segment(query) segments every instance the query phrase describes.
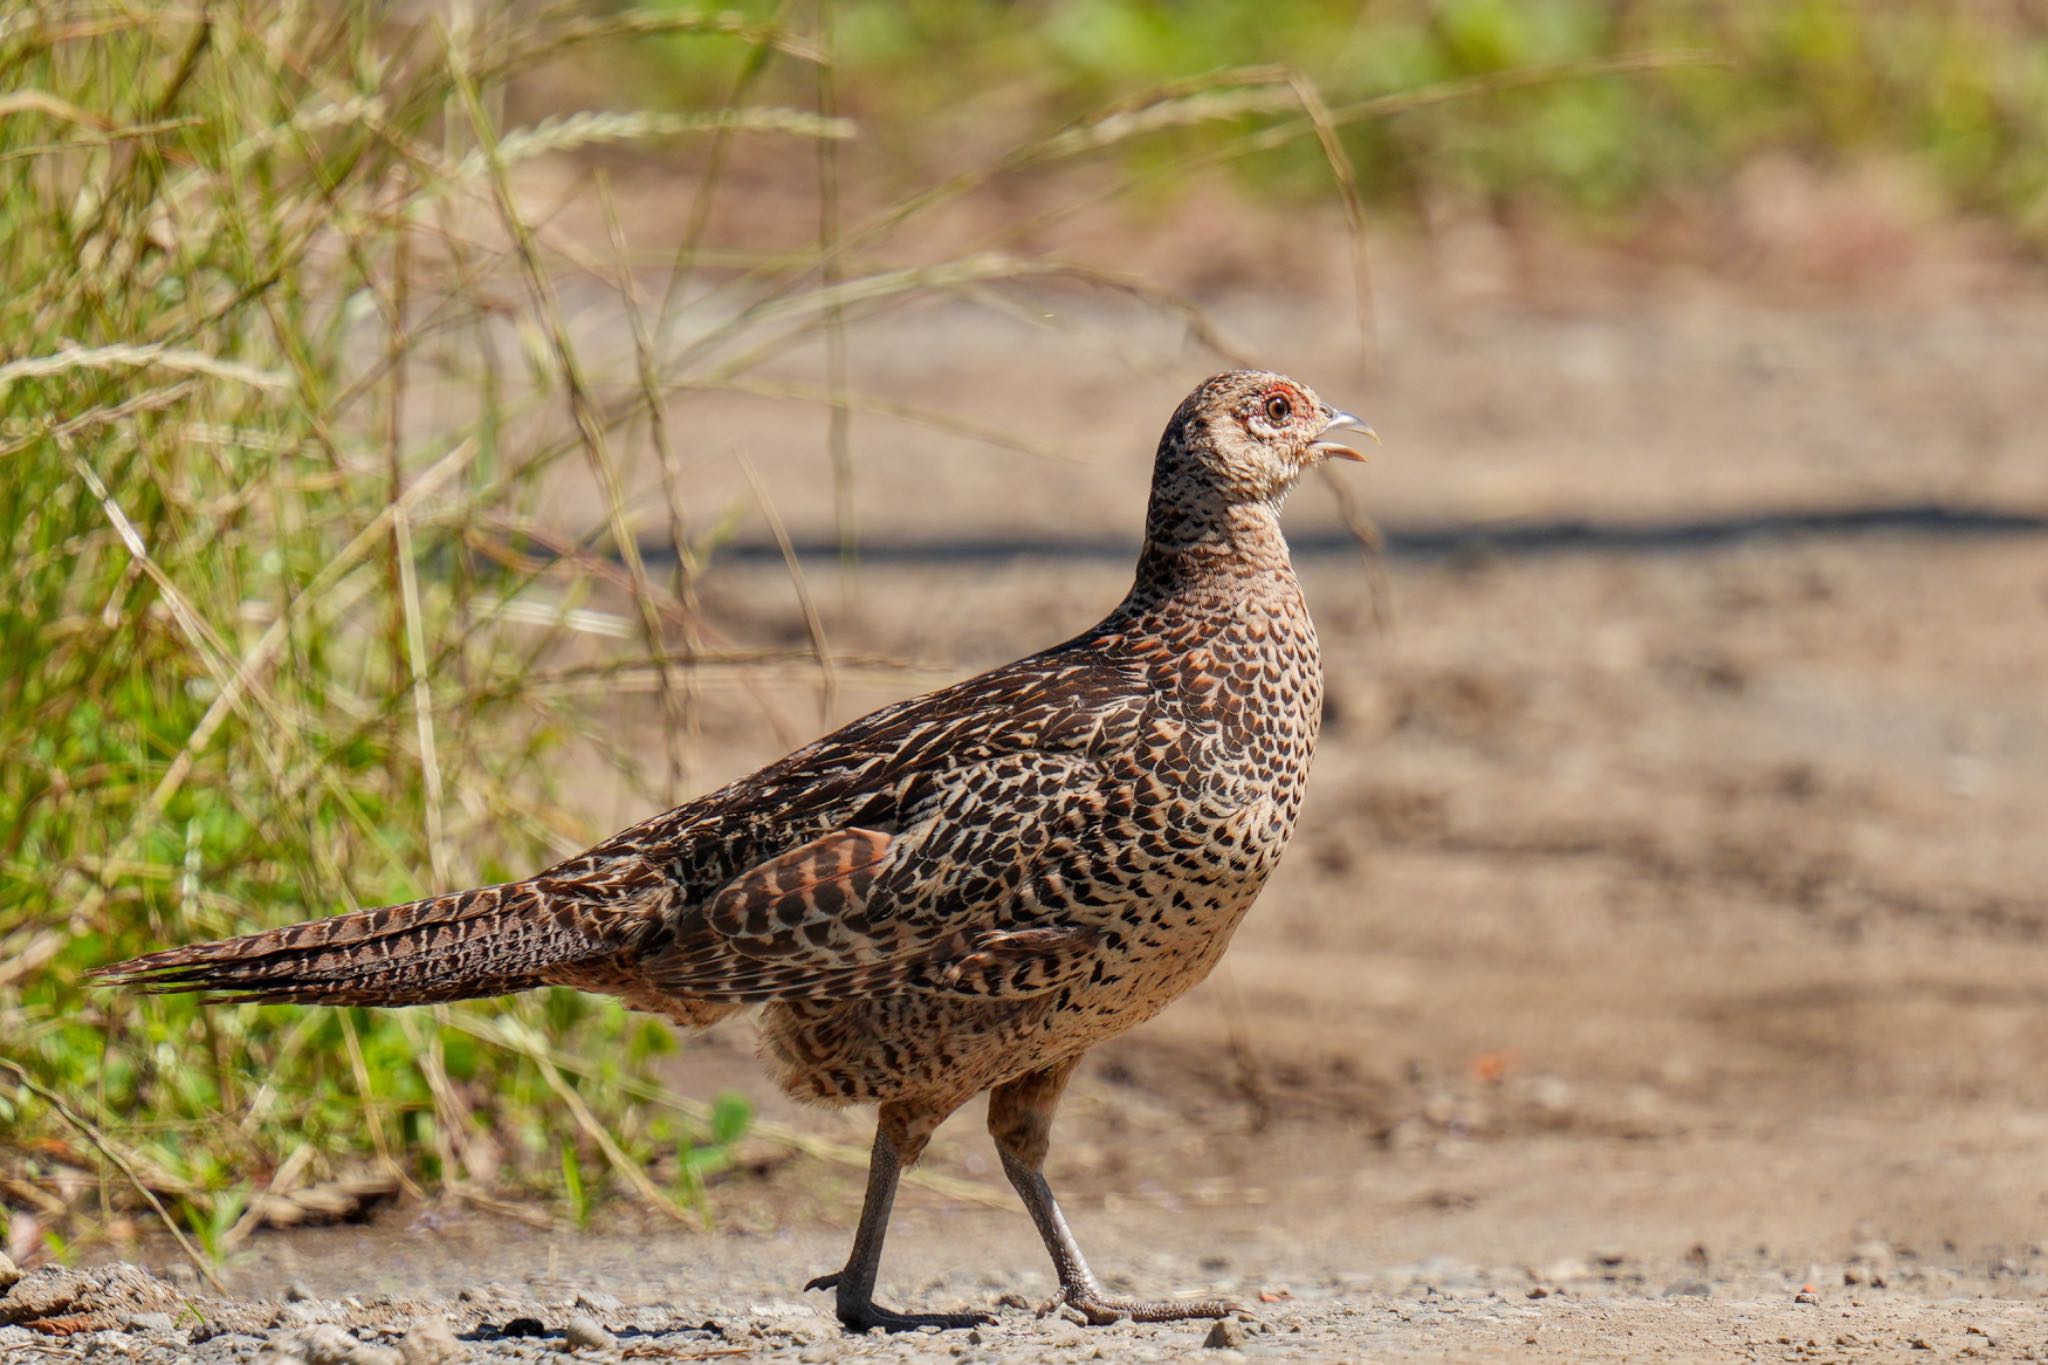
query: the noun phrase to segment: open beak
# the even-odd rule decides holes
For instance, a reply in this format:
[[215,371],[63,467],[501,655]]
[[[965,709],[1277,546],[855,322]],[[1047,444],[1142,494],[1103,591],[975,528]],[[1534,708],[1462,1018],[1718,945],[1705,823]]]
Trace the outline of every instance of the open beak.
[[1341,430],[1355,431],[1379,444],[1379,439],[1375,431],[1361,419],[1347,412],[1336,411],[1331,416],[1322,433],[1309,447],[1310,453],[1319,458],[1336,458],[1359,462],[1367,461],[1366,455],[1345,441],[1331,439],[1330,433]]

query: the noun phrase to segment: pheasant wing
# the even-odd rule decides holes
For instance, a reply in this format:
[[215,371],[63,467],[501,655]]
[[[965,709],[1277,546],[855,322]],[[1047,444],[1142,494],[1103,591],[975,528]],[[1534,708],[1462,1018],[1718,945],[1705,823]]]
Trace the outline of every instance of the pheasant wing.
[[700,998],[754,1001],[851,997],[911,990],[978,995],[1024,995],[1052,989],[1083,969],[1099,932],[1074,918],[1063,895],[1066,860],[1112,807],[1115,781],[1096,759],[1040,753],[1009,754],[956,771],[913,822],[892,833],[857,825],[835,830],[750,868],[715,892],[666,947],[644,960],[643,969],[660,987]]

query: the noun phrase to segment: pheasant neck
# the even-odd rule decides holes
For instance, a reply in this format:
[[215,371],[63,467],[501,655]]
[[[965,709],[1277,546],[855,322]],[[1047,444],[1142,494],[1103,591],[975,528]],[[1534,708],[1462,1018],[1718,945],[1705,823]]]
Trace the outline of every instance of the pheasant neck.
[[1226,583],[1242,593],[1248,580],[1268,578],[1292,582],[1293,574],[1287,545],[1280,528],[1278,505],[1267,501],[1238,502],[1169,496],[1156,488],[1148,516],[1146,541],[1140,555],[1132,597],[1136,599],[1158,598]]

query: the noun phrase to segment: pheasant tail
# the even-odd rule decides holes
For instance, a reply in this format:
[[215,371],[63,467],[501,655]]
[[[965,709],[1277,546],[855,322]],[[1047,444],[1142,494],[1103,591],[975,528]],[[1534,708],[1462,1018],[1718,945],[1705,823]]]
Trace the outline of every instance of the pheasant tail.
[[578,963],[613,955],[628,945],[628,915],[608,912],[540,878],[371,909],[234,938],[153,953],[98,969],[93,973],[106,982],[156,993],[210,992],[230,1003],[253,1002],[385,1006],[422,1004],[499,995],[539,986]]

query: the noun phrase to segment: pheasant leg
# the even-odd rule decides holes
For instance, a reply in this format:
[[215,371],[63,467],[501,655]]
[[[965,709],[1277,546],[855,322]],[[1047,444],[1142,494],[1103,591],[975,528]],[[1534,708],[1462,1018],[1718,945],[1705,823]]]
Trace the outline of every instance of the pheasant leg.
[[1090,1324],[1105,1325],[1124,1318],[1140,1322],[1227,1317],[1241,1310],[1238,1305],[1222,1300],[1140,1300],[1106,1295],[1088,1266],[1042,1172],[1052,1119],[1060,1096],[1078,1058],[1006,1083],[992,1091],[989,1124],[1007,1175],[1030,1214],[1053,1261],[1061,1287],[1054,1303],[1075,1308]]
[[872,1300],[881,1254],[901,1172],[918,1157],[944,1113],[934,1116],[891,1103],[881,1107],[863,1208],[849,1260],[841,1271],[812,1279],[806,1290],[831,1289],[836,1292],[836,1313],[843,1325],[857,1332],[879,1327],[889,1331],[912,1331],[923,1327],[964,1328],[995,1322],[988,1313],[901,1313],[881,1307]]

